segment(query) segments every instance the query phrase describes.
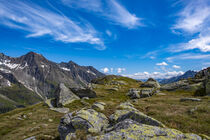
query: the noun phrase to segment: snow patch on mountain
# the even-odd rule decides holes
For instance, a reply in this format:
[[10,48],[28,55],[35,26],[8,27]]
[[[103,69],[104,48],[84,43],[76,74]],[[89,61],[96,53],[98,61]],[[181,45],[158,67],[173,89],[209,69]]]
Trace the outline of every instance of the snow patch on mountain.
[[86,72],[89,73],[93,75],[97,75],[96,74],[89,70]]

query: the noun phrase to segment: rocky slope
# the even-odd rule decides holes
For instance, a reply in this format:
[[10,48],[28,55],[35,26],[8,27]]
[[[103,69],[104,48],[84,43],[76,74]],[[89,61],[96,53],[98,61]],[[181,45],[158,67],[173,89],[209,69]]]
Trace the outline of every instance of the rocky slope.
[[179,80],[179,81],[161,86],[161,90],[174,91],[182,91],[180,90],[187,92],[191,92],[195,94],[193,95],[201,96],[210,95],[210,67],[207,68],[198,72],[193,78],[183,79]]
[[15,78],[13,74],[1,71],[0,72],[0,113],[3,113],[11,110],[16,108],[25,107],[25,106],[34,104],[41,101],[41,99],[37,94],[30,90],[25,87]]
[[[90,84],[97,98],[72,98],[71,102],[65,100],[64,96],[68,96],[72,94],[64,84],[60,84],[57,91],[58,98],[63,107],[55,108],[50,105],[50,99],[48,103],[50,109],[45,103],[41,103],[21,109],[16,109],[6,113],[0,114],[0,138],[10,140],[18,139],[57,140],[61,138],[84,139],[141,139],[201,139],[208,138],[210,126],[208,124],[210,120],[209,96],[200,97],[195,98],[191,93],[175,92],[172,91],[168,92],[156,93],[148,97],[131,99],[127,94],[130,89],[142,89],[141,84],[144,88],[159,87],[156,80],[151,79],[144,83],[129,78],[117,76],[111,78],[107,76],[101,79],[107,79],[103,84]],[[58,129],[59,122],[60,123],[59,132]]]
[[179,81],[179,80],[184,79],[193,78],[196,74],[198,72],[190,70],[186,72],[182,75],[174,77],[168,79],[164,79],[159,82],[162,84],[167,84]]
[[[86,132],[86,138],[84,139],[91,140],[117,140],[128,139],[132,140],[141,139],[168,139],[166,140],[175,139],[198,140],[203,140],[200,136],[190,133],[184,133],[180,131],[173,129],[168,128],[163,124],[157,120],[146,115],[138,110],[129,102],[124,102],[126,103],[122,103],[117,107],[118,109],[108,118],[102,113],[98,112],[94,109],[88,108],[66,114],[61,120],[58,130],[60,134],[60,139],[63,140],[80,139],[81,135],[77,135],[77,132],[82,130],[84,132],[84,136]],[[93,136],[92,134],[97,135]]]
[[[9,80],[5,78],[6,76],[5,74],[0,76],[0,89],[6,86],[14,87],[11,84],[12,80],[17,80],[14,82],[18,82],[21,87],[25,88],[31,92],[35,93],[43,100],[50,98],[55,98],[55,91],[60,83],[64,83],[68,88],[73,89],[83,89],[88,87],[88,83],[93,79],[100,77],[105,75],[90,66],[80,66],[75,63],[71,61],[67,63],[61,62],[63,63],[58,63],[60,64],[47,60],[43,55],[32,52],[30,52],[25,55],[16,58],[10,57],[0,53],[0,73],[7,73],[7,75],[11,75]],[[16,92],[12,93],[16,95]]]

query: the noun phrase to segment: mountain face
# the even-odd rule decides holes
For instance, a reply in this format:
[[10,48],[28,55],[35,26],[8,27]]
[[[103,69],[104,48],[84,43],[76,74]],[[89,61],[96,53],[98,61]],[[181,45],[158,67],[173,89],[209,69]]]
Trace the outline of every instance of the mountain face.
[[159,82],[162,84],[167,84],[171,83],[176,82],[182,79],[193,78],[196,74],[197,72],[189,70],[189,71],[186,72],[182,75],[174,77],[168,79],[164,79]]
[[0,71],[0,113],[3,113],[12,110],[16,108],[25,107],[25,106],[34,104],[42,100],[41,99],[35,92],[34,92],[28,89],[17,80],[13,74],[8,72],[9,71]]
[[[36,93],[41,99],[45,99],[54,97],[55,91],[57,87],[60,83],[64,83],[69,89],[76,88],[86,88],[88,84],[91,80],[99,77],[104,75],[91,66],[80,66],[75,63],[71,61],[67,63],[61,62],[63,63],[57,63],[47,60],[43,55],[32,52],[30,52],[25,55],[16,58],[10,57],[0,53],[0,72],[5,73],[12,75],[20,85],[29,90]],[[1,74],[0,79],[0,88],[11,84],[8,79],[8,75],[5,79]]]

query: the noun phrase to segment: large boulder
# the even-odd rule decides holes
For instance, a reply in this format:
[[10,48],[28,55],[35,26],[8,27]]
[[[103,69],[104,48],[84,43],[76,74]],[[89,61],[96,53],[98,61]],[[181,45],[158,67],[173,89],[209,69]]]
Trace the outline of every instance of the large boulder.
[[144,88],[142,89],[132,88],[128,91],[127,95],[132,99],[136,99],[149,97],[155,94],[157,90],[154,88]]
[[99,133],[103,131],[107,126],[108,125],[108,121],[107,117],[103,114],[96,111],[92,109],[83,109],[79,111],[67,114],[62,118],[59,126],[58,131],[59,131],[61,140],[70,140],[72,135],[77,131],[75,130],[83,130],[90,133]]
[[153,126],[149,125],[141,124],[131,119],[126,119],[118,123],[111,129],[106,133],[102,135],[94,137],[89,138],[89,140],[132,140],[151,140],[149,139],[156,140],[162,140],[160,139],[169,140],[179,140],[183,139],[188,140],[201,140],[203,139],[199,136],[194,134],[185,134],[179,131],[174,129],[164,128]]
[[117,110],[110,116],[110,120],[112,124],[115,124],[122,121],[126,119],[131,119],[137,122],[144,124],[153,125],[151,126],[156,126],[165,127],[162,123],[148,116],[134,108],[132,104],[128,103],[123,103],[121,104],[120,104]]
[[92,90],[89,88],[72,88],[71,90],[78,96],[81,98],[86,97],[91,98],[95,98],[96,96],[96,92]]
[[57,89],[55,93],[55,97],[56,107],[61,107],[74,101],[75,100],[81,99],[73,93],[70,89],[66,87],[64,83],[61,83]]
[[159,82],[152,78],[149,78],[145,83],[141,84],[140,88],[141,87],[148,88],[154,88],[159,89],[160,87],[160,86]]

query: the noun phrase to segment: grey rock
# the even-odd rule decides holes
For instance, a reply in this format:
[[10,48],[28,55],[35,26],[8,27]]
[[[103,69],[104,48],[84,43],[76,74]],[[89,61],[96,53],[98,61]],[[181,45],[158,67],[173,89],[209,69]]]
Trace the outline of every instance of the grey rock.
[[160,83],[159,85],[158,81],[154,80],[156,79],[150,78],[144,83],[140,85],[142,86],[139,87],[148,88],[155,88],[159,89],[160,87]]
[[121,139],[130,140],[148,140],[152,139],[156,140],[163,139],[173,140],[184,139],[197,140],[201,140],[203,139],[199,136],[194,134],[186,134],[174,129],[164,128],[153,126],[142,124],[139,123],[130,119],[126,119],[118,123],[106,132],[105,134],[90,138],[87,140],[123,140]]
[[74,101],[80,99],[79,97],[75,95],[72,91],[65,86],[66,85],[62,83],[58,86],[60,87],[56,90],[56,105],[57,107],[61,107]]
[[202,99],[194,98],[181,98],[180,100],[181,102],[188,101],[193,101],[200,102],[201,100]]
[[144,124],[153,125],[151,126],[156,126],[165,127],[162,123],[150,117],[139,111],[132,106],[132,104],[128,103],[123,103],[117,108],[120,108],[113,113],[115,114],[112,114],[109,118],[113,125],[114,124],[115,124],[122,121],[126,119],[131,119],[137,122]]
[[97,102],[93,104],[92,107],[94,109],[98,109],[102,111],[103,111],[106,105],[104,102]]
[[92,98],[98,97],[96,96],[96,92],[88,88],[71,88],[71,89],[75,94],[76,95],[81,98],[85,97]]
[[95,133],[99,133],[103,131],[107,126],[108,124],[108,120],[104,114],[94,111],[96,110],[90,109],[83,109],[77,112],[73,112],[65,115],[61,120],[58,130],[59,131],[61,140],[66,140],[71,133],[75,133],[75,131],[80,129],[84,130],[88,132]]
[[36,140],[36,138],[37,137],[33,136],[25,139],[23,140]]
[[61,113],[65,114],[69,112],[69,108],[51,108],[49,109],[60,113]]

